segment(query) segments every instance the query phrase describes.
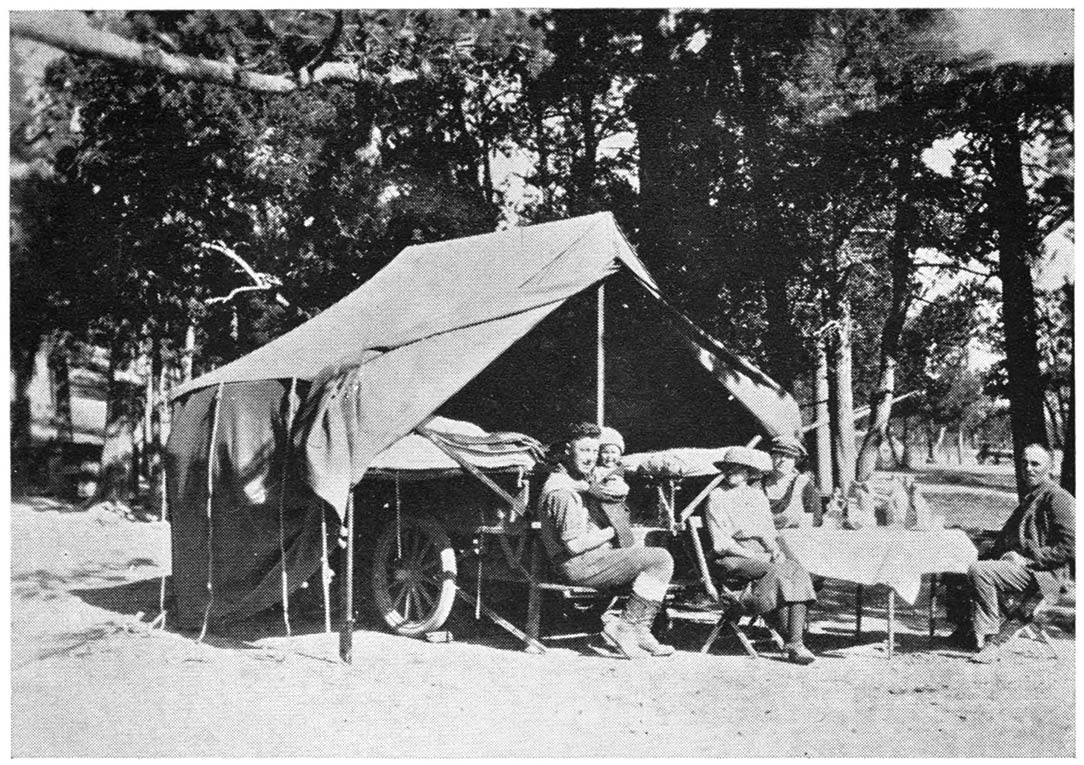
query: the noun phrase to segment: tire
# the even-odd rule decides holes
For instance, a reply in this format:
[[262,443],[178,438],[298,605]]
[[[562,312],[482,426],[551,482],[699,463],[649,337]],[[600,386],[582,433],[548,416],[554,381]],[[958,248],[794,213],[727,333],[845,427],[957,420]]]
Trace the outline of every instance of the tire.
[[371,581],[374,603],[378,612],[392,630],[403,636],[418,636],[441,629],[454,606],[457,569],[455,552],[442,526],[429,516],[403,515],[400,524],[400,539],[397,540],[396,524],[391,521],[378,540],[373,551]]

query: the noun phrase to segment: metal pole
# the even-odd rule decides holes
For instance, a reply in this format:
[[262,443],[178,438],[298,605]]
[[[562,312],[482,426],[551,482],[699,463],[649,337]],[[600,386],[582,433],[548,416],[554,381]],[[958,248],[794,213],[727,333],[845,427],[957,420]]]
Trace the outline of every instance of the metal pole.
[[353,488],[352,486],[347,499],[345,524],[347,529],[345,574],[343,578],[342,586],[344,607],[344,616],[340,633],[340,656],[343,662],[351,665],[353,652],[352,639],[355,621],[354,616],[353,589],[354,567],[354,536],[353,527],[354,509]]
[[605,294],[605,283],[600,283],[597,294],[597,344],[596,415],[597,423],[601,428],[604,424],[605,374],[604,339],[604,316]]

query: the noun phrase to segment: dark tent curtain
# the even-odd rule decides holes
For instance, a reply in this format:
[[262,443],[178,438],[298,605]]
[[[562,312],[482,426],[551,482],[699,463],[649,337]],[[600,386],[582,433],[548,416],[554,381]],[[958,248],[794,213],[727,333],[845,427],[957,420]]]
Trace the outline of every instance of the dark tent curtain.
[[[177,627],[199,629],[209,602],[209,624],[238,621],[282,601],[282,564],[285,560],[288,588],[292,593],[319,570],[321,551],[321,514],[330,509],[287,469],[290,381],[267,381],[223,384],[219,401],[219,386],[196,390],[176,403],[167,452],[167,476],[170,501],[173,560],[172,565]],[[210,527],[207,521],[209,439],[216,431]],[[337,533],[336,519],[329,528]]]

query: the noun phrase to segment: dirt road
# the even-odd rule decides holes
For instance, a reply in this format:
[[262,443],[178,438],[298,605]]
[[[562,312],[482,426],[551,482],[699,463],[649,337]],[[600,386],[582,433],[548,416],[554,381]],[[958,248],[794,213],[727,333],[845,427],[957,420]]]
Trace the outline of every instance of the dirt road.
[[[66,505],[35,499],[12,504],[12,754],[18,756],[351,756],[355,757],[602,756],[638,757],[817,756],[1071,756],[1074,751],[1074,640],[1057,639],[1058,659],[1037,644],[1024,641],[995,666],[972,665],[951,649],[927,646],[918,614],[904,613],[899,653],[889,661],[875,643],[883,637],[884,622],[867,615],[868,633],[858,646],[846,632],[847,623],[818,612],[811,644],[822,658],[805,669],[765,658],[750,661],[728,642],[712,657],[683,649],[676,657],[634,663],[603,659],[575,646],[532,657],[499,637],[432,645],[369,628],[356,633],[354,666],[338,664],[336,637],[321,634],[260,640],[252,648],[220,638],[198,643],[189,636],[149,629],[133,610],[156,600],[157,578],[168,566],[167,527],[69,511]],[[680,648],[695,649],[702,632],[678,634]]]

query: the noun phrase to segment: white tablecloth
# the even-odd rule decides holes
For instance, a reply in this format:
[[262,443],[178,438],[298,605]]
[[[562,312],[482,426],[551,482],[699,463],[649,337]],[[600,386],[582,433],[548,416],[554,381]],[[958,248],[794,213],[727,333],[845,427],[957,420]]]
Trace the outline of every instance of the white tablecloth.
[[875,527],[852,530],[818,527],[812,528],[783,529],[780,533],[781,541],[790,555],[812,574],[866,585],[883,584],[892,588],[912,606],[917,599],[923,574],[952,572],[965,573],[971,563],[977,559],[977,550],[964,532],[958,529],[909,530],[898,527]]

